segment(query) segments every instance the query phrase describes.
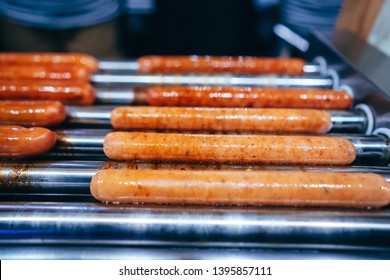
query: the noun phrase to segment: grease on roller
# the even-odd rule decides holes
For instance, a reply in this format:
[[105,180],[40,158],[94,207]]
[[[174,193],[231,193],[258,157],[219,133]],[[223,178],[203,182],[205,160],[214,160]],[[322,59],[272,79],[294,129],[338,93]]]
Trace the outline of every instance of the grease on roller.
[[168,170],[101,170],[93,178],[91,184],[91,193],[96,199],[106,202],[139,203],[175,204],[239,205],[258,206],[265,205],[298,206],[360,207],[379,207],[388,205],[390,201],[390,189],[388,183],[380,176],[375,174],[347,173],[318,173],[263,171],[210,171]]
[[278,109],[233,108],[216,108],[194,107],[155,107],[129,106],[116,108],[112,111],[111,118],[111,123],[115,129],[158,129],[181,130],[225,131],[267,132],[288,133],[308,133],[323,134],[327,132],[331,129],[332,125],[331,117],[327,112],[318,110]]
[[237,135],[188,134],[169,133],[126,132],[113,132],[106,135],[104,141],[104,152],[112,160],[132,160],[136,159],[143,160],[186,161],[225,162],[264,163],[287,164],[326,164],[343,165],[352,163],[356,157],[356,149],[350,141],[336,137],[314,136]]

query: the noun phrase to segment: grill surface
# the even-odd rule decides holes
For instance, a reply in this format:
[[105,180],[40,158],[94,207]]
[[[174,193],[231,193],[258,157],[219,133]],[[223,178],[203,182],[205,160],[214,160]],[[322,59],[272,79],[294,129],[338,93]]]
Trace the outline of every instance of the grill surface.
[[[70,128],[82,125],[87,128],[105,126],[105,130],[89,130],[82,128],[73,131],[79,134],[76,138],[68,137],[69,146],[64,140],[51,154],[30,162],[17,162],[3,161],[0,165],[0,235],[0,253],[4,259],[62,258],[91,259],[109,258],[166,259],[208,259],[230,257],[265,259],[320,258],[345,259],[390,259],[390,207],[379,209],[335,209],[272,207],[247,207],[143,205],[109,205],[96,202],[90,195],[88,187],[90,179],[97,170],[111,164],[118,167],[119,163],[106,163],[90,160],[106,160],[101,152],[102,137],[110,128],[107,124],[107,112],[96,112],[96,106],[77,114],[71,109],[73,118],[62,130],[62,135],[69,135]],[[379,128],[389,128],[390,93],[374,74],[359,72],[350,65],[355,62],[345,59],[348,49],[342,48],[356,38],[345,36],[335,34],[334,42],[325,40],[319,36],[310,37],[310,50],[302,55],[308,62],[321,54],[330,66],[341,75],[336,77],[332,70],[327,77],[312,76],[297,78],[274,77],[246,78],[222,77],[206,81],[226,83],[233,81],[246,84],[269,84],[271,80],[278,86],[313,86],[337,88],[341,85],[348,85],[354,92],[356,103],[365,104],[370,111],[372,127],[368,130],[367,109],[347,121],[345,115],[338,116],[345,125],[336,132],[343,133],[371,133]],[[356,143],[363,149],[368,142],[374,147],[373,164],[348,167],[272,167],[277,170],[298,169],[312,172],[324,170],[355,172],[373,172],[383,175],[389,182],[390,174],[387,162],[378,160],[385,153],[388,160],[388,135],[364,137],[382,139],[380,145],[369,141]],[[93,81],[101,87],[111,86],[112,82],[140,85],[179,81],[177,77],[146,76],[140,77],[130,73],[111,76],[105,73],[94,76]],[[156,168],[156,163],[130,163],[129,168]],[[90,117],[96,121],[82,124],[82,119]],[[200,77],[184,77],[187,84]],[[103,99],[110,95],[104,89],[100,92]],[[131,102],[133,96],[126,99],[117,98],[121,102]],[[222,169],[230,166],[220,165],[216,167]],[[351,131],[348,126],[360,131]]]

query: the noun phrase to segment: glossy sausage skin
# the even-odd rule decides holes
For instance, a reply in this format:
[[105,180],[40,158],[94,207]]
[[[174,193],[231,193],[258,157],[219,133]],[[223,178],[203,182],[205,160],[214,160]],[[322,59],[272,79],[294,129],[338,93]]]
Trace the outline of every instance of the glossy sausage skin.
[[186,130],[221,131],[271,132],[284,133],[310,133],[323,134],[329,131],[332,126],[331,116],[326,112],[320,110],[276,109],[233,108],[180,107],[175,107],[129,106],[127,107],[119,107],[113,110],[111,116],[111,123],[114,128],[119,129],[153,129]]
[[199,86],[181,87],[154,87],[147,90],[147,103],[156,106],[195,106],[218,107],[251,107],[264,108],[268,107],[277,108],[305,108],[328,109],[348,109],[353,103],[352,97],[345,92],[341,91],[318,89],[296,89],[290,88],[286,89],[278,88],[262,88],[240,87],[217,87]]
[[66,116],[66,112],[65,108],[63,104],[57,101],[0,101],[0,125],[17,125],[30,127],[31,126],[41,126],[46,127],[55,126],[61,124],[65,120]]
[[4,125],[0,125],[0,157],[7,158],[26,158],[36,156],[44,153],[48,151],[55,145],[57,137],[56,134],[48,129],[40,127],[26,128],[19,126]]
[[90,71],[94,72],[98,70],[98,61],[93,57],[89,55],[77,53],[14,53],[9,52],[5,53],[0,53],[0,65],[42,65],[76,65],[82,66]]
[[177,170],[101,170],[93,178],[91,184],[91,193],[96,199],[106,202],[138,203],[224,205],[260,206],[265,205],[290,206],[318,206],[341,207],[379,207],[388,205],[390,201],[390,189],[388,183],[380,176],[375,174],[349,173],[317,173],[295,172],[261,171],[199,171]]
[[326,164],[343,165],[352,163],[356,157],[356,150],[352,143],[345,139],[334,137],[308,136],[242,135],[185,134],[173,133],[121,132],[113,132],[106,135],[104,142],[104,152],[112,160],[133,160],[137,159],[144,160],[187,161],[224,162],[263,163],[290,164]]
[[299,75],[303,75],[303,67],[305,63],[302,59],[294,58],[270,58],[248,57],[240,56],[236,57],[226,56],[143,56],[138,59],[139,71],[142,73],[225,73],[251,75],[262,74],[278,74]]
[[65,104],[80,105],[89,105],[93,103],[95,99],[94,89],[88,82],[79,82],[75,81],[71,82],[57,81],[42,81],[20,80],[0,80],[0,100],[21,100],[25,99],[30,100],[56,100]]
[[52,80],[73,81],[71,80],[89,82],[91,74],[90,71],[83,67],[71,65],[51,65],[47,66],[35,65],[0,65],[0,79],[15,79],[19,80],[21,79],[44,80]]

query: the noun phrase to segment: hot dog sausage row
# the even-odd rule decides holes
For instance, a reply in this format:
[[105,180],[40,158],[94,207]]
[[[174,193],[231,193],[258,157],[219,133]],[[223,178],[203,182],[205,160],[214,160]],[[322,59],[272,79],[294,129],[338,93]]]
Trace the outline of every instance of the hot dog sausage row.
[[281,133],[304,133],[323,134],[328,132],[332,126],[331,116],[327,112],[319,110],[277,109],[231,108],[184,107],[176,107],[131,106],[127,107],[119,107],[113,110],[111,114],[111,124],[116,129],[155,129],[178,130],[228,131]]
[[390,201],[390,188],[388,184],[381,176],[373,174],[284,172],[268,171],[212,171],[176,170],[111,170],[100,170],[93,178],[91,184],[91,193],[96,199],[106,202],[140,203],[177,204],[191,204],[234,205],[239,206],[246,205],[255,206],[268,205],[291,206],[376,207],[388,205]]
[[[301,59],[295,58],[269,58],[249,57],[237,56],[239,57],[223,56],[145,56],[139,58],[137,61],[139,73],[228,73],[249,75],[258,74],[279,74],[302,75],[305,62]],[[84,54],[70,53],[0,53],[0,65],[16,66],[20,65],[27,66],[64,66],[76,66],[79,68],[84,68],[90,72],[94,72],[98,70],[99,64],[95,58]]]
[[0,79],[17,80],[21,80],[25,79],[30,80],[42,80],[65,81],[82,81],[87,82],[90,80],[91,74],[89,70],[85,68],[72,65],[59,65],[49,66],[31,65],[27,66],[11,65],[0,65]]
[[95,99],[95,95],[93,87],[89,83],[76,81],[64,83],[60,81],[37,81],[15,80],[0,80],[0,100],[54,100],[59,101],[65,104],[82,105],[89,105],[93,103]]
[[[289,133],[302,133],[323,134],[328,132],[332,126],[331,116],[327,112],[318,110],[276,109],[230,108],[181,107],[155,107],[131,106],[115,108],[111,113],[111,123],[114,128],[123,130],[134,129],[170,130],[205,131],[248,132]],[[66,119],[66,111],[64,105],[57,101],[0,101],[0,125],[40,126],[49,127],[61,124]]]
[[81,66],[93,72],[98,71],[98,63],[96,59],[91,56],[85,54],[75,53],[16,53],[9,52],[5,53],[0,53],[0,65],[22,65],[49,66],[58,65],[77,66]]
[[64,121],[66,117],[66,113],[65,106],[61,103],[57,101],[0,101],[0,125],[6,125],[35,126],[39,126],[48,127],[55,126],[60,124]]
[[9,158],[24,158],[39,155],[51,149],[55,144],[57,139],[57,135],[53,132],[48,129],[39,127],[27,128],[19,126],[14,126],[0,125],[0,157]]
[[[191,106],[214,107],[235,107],[274,108],[306,108],[329,109],[347,109],[352,105],[353,99],[346,92],[329,90],[315,89],[282,89],[239,87],[232,87],[228,88],[220,87],[151,87],[153,88],[138,90],[135,100],[139,103],[146,103],[153,106]],[[44,99],[57,100],[67,104],[89,105],[93,103],[95,99],[94,89],[89,83],[76,81],[65,83],[57,81],[0,80],[0,99]]]
[[329,90],[320,89],[268,88],[238,87],[220,87],[198,86],[190,86],[188,87],[155,87],[148,89],[146,99],[148,104],[156,106],[196,106],[219,107],[247,107],[264,108],[268,107],[279,108],[309,108],[332,109],[347,109],[351,106],[353,101],[352,97],[343,91]]
[[286,58],[269,58],[247,57],[240,56],[238,57],[231,57],[227,56],[223,57],[213,56],[144,56],[137,60],[140,72],[143,73],[226,73],[250,75],[257,74],[278,74],[301,75],[303,74],[303,67],[305,63],[302,59]]
[[106,135],[104,142],[104,152],[112,160],[152,160],[177,161],[229,162],[287,164],[327,164],[342,165],[352,163],[356,157],[356,149],[351,142],[342,138],[332,137],[306,136],[244,135],[181,134],[177,133],[120,132],[113,132]]

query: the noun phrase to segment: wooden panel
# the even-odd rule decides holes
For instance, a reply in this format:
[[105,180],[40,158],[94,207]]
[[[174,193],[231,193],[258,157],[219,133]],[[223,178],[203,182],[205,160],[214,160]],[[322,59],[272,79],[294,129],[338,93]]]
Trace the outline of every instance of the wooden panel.
[[367,38],[381,8],[385,0],[345,0],[336,25],[336,29],[341,30],[347,30],[359,35],[363,39]]

